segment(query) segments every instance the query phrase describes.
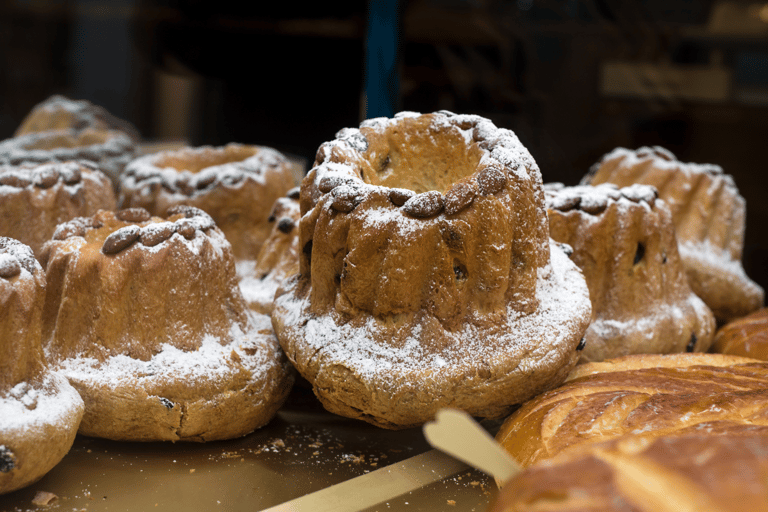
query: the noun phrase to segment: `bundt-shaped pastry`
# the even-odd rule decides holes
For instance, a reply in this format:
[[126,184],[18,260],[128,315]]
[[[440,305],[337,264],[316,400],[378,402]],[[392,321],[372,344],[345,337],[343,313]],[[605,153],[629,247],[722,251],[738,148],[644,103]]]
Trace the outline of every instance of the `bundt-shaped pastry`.
[[753,358],[768,362],[768,308],[762,308],[746,316],[729,322],[717,331],[712,349],[713,352]]
[[91,218],[79,218],[59,226],[52,241],[44,247],[43,258],[49,283],[43,320],[49,355],[84,398],[86,409],[80,429],[81,434],[120,440],[178,440],[205,441],[243,436],[270,420],[287,395],[293,379],[289,364],[278,345],[268,317],[248,310],[238,287],[231,247],[210,217],[196,208],[182,206],[171,210],[167,218],[150,217],[148,211],[137,208],[114,212],[101,211]]
[[36,481],[49,471],[66,455],[73,443],[83,412],[83,401],[72,386],[64,378],[49,371],[44,357],[41,334],[41,319],[45,294],[45,274],[28,246],[10,238],[0,237],[0,494],[18,489]]
[[605,361],[578,365],[566,383],[527,402],[507,419],[498,432],[496,438],[515,460],[525,467],[537,462],[580,447],[630,434],[639,436],[647,440],[684,431],[708,423],[723,425],[759,425],[768,427],[768,363],[746,358],[716,354],[681,354],[664,355],[635,354]]
[[550,226],[550,236],[556,241],[570,245],[573,249],[570,258],[584,272],[592,303],[592,321],[585,334],[585,347],[581,354],[581,362],[594,361],[635,353],[661,353],[707,351],[715,334],[715,321],[712,312],[690,289],[680,259],[670,213],[652,186],[636,185],[619,189],[610,183],[596,186],[559,187],[547,184],[545,190]]
[[589,321],[590,305],[584,278],[558,246],[550,244],[540,173],[530,154],[511,131],[500,129],[484,118],[443,112],[432,114],[401,113],[393,119],[378,118],[363,122],[360,128],[340,130],[336,140],[321,145],[313,168],[303,181],[301,193],[300,274],[284,282],[276,298],[272,318],[281,346],[329,411],[389,428],[402,428],[425,423],[442,407],[451,406],[481,417],[502,417],[517,403],[562,381],[579,356],[577,348]]
[[88,128],[83,130],[55,130],[32,133],[0,141],[0,164],[18,165],[22,163],[44,163],[52,161],[91,160],[109,177],[115,186],[119,175],[129,161],[133,159],[136,153],[135,142],[123,132],[115,130],[97,130]]
[[246,260],[237,263],[240,280],[240,287],[247,302],[252,309],[267,314],[271,314],[276,291],[284,279],[298,272],[299,264],[299,247],[298,226],[300,218],[299,197],[300,189],[296,187],[288,192],[287,197],[279,198],[275,203],[268,220],[272,225],[272,229],[261,249],[255,262]]
[[652,185],[657,188],[659,195],[668,205],[672,214],[681,257],[692,289],[712,310],[718,320],[725,321],[748,314],[764,305],[764,290],[746,276],[741,263],[744,239],[746,205],[731,176],[725,174],[719,166],[707,164],[681,163],[668,151],[658,147],[644,147],[634,151],[618,148],[604,156],[583,180],[583,184],[613,183],[621,187],[637,183]]
[[14,238],[31,247],[38,257],[43,245],[51,238],[57,225],[77,217],[94,215],[99,209],[115,210],[116,206],[115,193],[109,180],[91,161],[72,161],[63,163],[25,164],[17,166],[0,166],[0,211],[0,235]]
[[210,214],[231,244],[236,260],[255,260],[272,227],[268,219],[275,201],[295,185],[291,164],[284,155],[271,148],[231,143],[222,147],[203,147],[164,151],[136,159],[127,167],[120,184],[120,204],[123,208],[142,207],[154,215],[162,215],[172,206],[183,204],[197,207]]
[[120,130],[137,142],[141,139],[139,132],[131,123],[116,117],[102,107],[85,100],[73,100],[60,95],[54,95],[36,105],[25,118],[13,136],[18,137],[31,133],[55,130],[81,130],[89,128],[97,130]]

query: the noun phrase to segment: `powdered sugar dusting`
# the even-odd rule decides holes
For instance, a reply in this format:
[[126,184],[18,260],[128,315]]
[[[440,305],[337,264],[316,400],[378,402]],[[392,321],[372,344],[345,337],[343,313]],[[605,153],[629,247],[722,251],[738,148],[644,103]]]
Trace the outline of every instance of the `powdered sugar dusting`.
[[109,356],[102,364],[93,358],[84,357],[67,359],[61,362],[59,371],[69,379],[87,383],[91,386],[113,388],[142,386],[150,390],[154,386],[164,382],[184,382],[199,386],[209,383],[226,382],[243,367],[251,373],[251,380],[256,381],[261,379],[270,366],[277,364],[277,342],[272,334],[271,321],[268,316],[248,311],[249,319],[248,328],[244,331],[234,324],[225,340],[208,334],[203,336],[200,347],[194,351],[183,351],[169,344],[163,344],[160,350],[146,362],[123,355]]
[[29,382],[22,382],[13,387],[7,394],[0,394],[0,432],[10,437],[21,436],[42,435],[49,426],[65,424],[74,414],[83,409],[83,401],[75,390],[63,377],[52,372],[47,372],[39,383]]
[[[582,275],[558,247],[551,245],[552,258],[549,265],[539,270],[537,293],[539,308],[534,314],[522,315],[509,307],[505,323],[486,327],[469,321],[456,331],[444,331],[448,342],[444,349],[434,350],[425,345],[419,324],[414,325],[403,344],[398,347],[378,342],[383,331],[379,320],[369,316],[360,328],[349,324],[339,325],[330,315],[308,316],[309,299],[295,300],[290,293],[277,297],[281,318],[285,325],[298,326],[306,320],[302,335],[308,352],[316,352],[315,358],[320,358],[330,364],[341,364],[366,381],[374,382],[381,393],[405,384],[396,375],[410,373],[419,374],[429,369],[439,372],[459,366],[475,366],[483,361],[493,365],[507,354],[528,351],[537,352],[540,357],[537,361],[528,363],[532,367],[551,363],[548,359],[554,348],[573,333],[574,325],[584,321],[591,313],[587,287]],[[439,379],[437,372],[433,378]]]

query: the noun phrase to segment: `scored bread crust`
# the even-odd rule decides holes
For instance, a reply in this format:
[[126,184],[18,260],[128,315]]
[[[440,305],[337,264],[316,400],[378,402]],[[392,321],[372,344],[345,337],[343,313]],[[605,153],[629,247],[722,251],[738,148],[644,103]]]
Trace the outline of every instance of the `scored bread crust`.
[[652,438],[672,433],[707,422],[721,422],[750,425],[768,425],[768,363],[746,358],[716,354],[673,354],[669,355],[634,355],[578,366],[566,383],[527,402],[504,422],[496,437],[502,445],[521,465],[526,466],[580,446],[631,434]]
[[629,435],[566,452],[532,466],[514,477],[502,487],[489,512],[532,512],[536,511],[563,512],[571,511],[618,512],[622,511],[653,512],[705,511],[712,512],[768,512],[768,481],[764,478],[768,470],[768,426],[724,425],[716,423],[704,423],[669,436],[651,438]]

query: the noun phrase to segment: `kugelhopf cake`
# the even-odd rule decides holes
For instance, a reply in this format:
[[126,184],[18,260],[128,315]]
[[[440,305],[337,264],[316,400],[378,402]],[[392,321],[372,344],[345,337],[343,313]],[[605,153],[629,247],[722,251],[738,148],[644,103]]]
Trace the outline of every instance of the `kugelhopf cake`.
[[671,152],[659,147],[644,147],[634,151],[618,148],[604,156],[583,180],[582,184],[614,183],[622,188],[636,183],[653,185],[671,210],[679,246],[679,251],[692,289],[712,310],[719,321],[727,321],[747,314],[760,308],[764,302],[764,290],[746,275],[741,264],[744,240],[746,205],[731,176],[724,173],[721,167],[709,164],[684,163],[677,160]]
[[43,257],[48,283],[43,320],[48,355],[85,399],[85,414],[79,430],[82,434],[118,440],[168,440],[207,441],[242,436],[269,422],[285,398],[293,382],[293,373],[272,332],[269,317],[249,310],[237,285],[234,259],[229,244],[210,216],[197,208],[182,206],[170,210],[167,218],[153,217],[145,210],[137,208],[115,212],[101,211],[92,217],[75,219],[58,227],[51,242],[44,246]]
[[732,321],[726,324],[717,331],[712,349],[713,352],[753,358],[768,362],[768,308],[762,308],[746,316]]
[[118,130],[102,130],[87,128],[82,130],[53,130],[41,132],[34,132],[4,140],[0,144],[0,164],[18,165],[24,163],[46,163],[52,161],[90,160],[96,164],[110,179],[116,186],[120,174],[128,162],[136,156],[136,144],[128,135]]
[[706,423],[722,425],[753,425],[768,426],[768,363],[747,358],[717,354],[683,354],[664,355],[633,355],[577,366],[566,383],[527,402],[504,422],[496,437],[500,444],[524,467],[576,448],[630,434],[649,439],[668,435]]
[[482,417],[500,418],[518,403],[562,381],[579,356],[578,347],[591,313],[585,279],[559,246],[550,241],[540,174],[536,163],[512,131],[499,129],[483,117],[442,112],[432,114],[400,113],[393,119],[378,118],[364,121],[358,129],[345,129],[318,150],[314,167],[301,183],[300,272],[279,288],[271,318],[285,352],[329,411],[389,428],[405,428],[425,423],[442,407],[454,407]]
[[691,511],[726,512],[767,512],[768,506],[768,426],[737,425],[725,426],[705,423],[671,436],[650,439],[631,435],[565,453],[531,467],[511,479],[504,485],[490,508],[489,512],[670,512]]
[[112,210],[116,209],[116,197],[110,181],[91,161],[70,161],[61,163],[29,164],[0,166],[0,236],[14,238],[31,247],[34,253],[39,257],[43,244],[51,238],[57,225],[77,217],[94,215],[99,209]]
[[42,345],[41,322],[46,282],[43,270],[29,247],[14,239],[0,237],[0,494],[18,489],[35,482],[61,461],[73,444],[83,412],[83,401],[73,387],[62,377],[49,371]]
[[651,186],[641,185],[619,188],[612,184],[568,187],[546,184],[545,191],[551,238],[572,247],[570,258],[584,273],[589,288],[592,305],[592,320],[584,336],[585,346],[581,353],[580,362],[596,361],[636,353],[706,352],[712,343],[715,331],[715,319],[708,307],[691,291],[679,256],[673,223],[668,209]]
[[240,276],[240,287],[246,301],[252,309],[270,315],[273,308],[275,294],[281,282],[299,271],[299,245],[298,226],[300,218],[299,195],[301,190],[297,187],[288,192],[287,196],[277,200],[267,220],[272,226],[271,232],[265,241],[255,261],[244,260],[238,263],[238,276]]
[[104,108],[85,100],[73,100],[61,95],[53,95],[34,107],[24,119],[13,135],[17,137],[31,133],[60,130],[81,130],[85,129],[106,130],[120,130],[137,142],[141,139],[139,132],[132,124],[113,115]]
[[291,164],[283,154],[271,148],[231,143],[220,147],[207,146],[164,151],[138,158],[130,163],[121,179],[119,204],[124,208],[142,207],[154,215],[163,215],[170,207],[183,204],[200,208],[211,216],[230,242],[237,260],[255,260],[272,227],[268,220],[274,202],[295,186]]

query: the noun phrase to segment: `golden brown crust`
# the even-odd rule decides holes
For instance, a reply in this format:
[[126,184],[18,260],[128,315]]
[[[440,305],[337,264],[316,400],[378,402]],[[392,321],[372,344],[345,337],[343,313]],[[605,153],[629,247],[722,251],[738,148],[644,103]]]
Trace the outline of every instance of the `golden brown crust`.
[[136,159],[127,167],[120,184],[121,196],[119,202],[123,208],[142,207],[154,215],[164,215],[169,208],[181,204],[197,207],[210,214],[231,244],[235,257],[239,260],[255,260],[272,227],[268,220],[274,202],[295,185],[291,164],[282,154],[270,148],[232,143],[221,147],[206,146],[161,152]]
[[61,371],[82,395],[87,408],[80,429],[83,434],[122,440],[181,440],[204,441],[241,436],[266,423],[285,399],[294,375],[275,338],[268,316],[249,312],[238,288],[230,246],[209,215],[194,207],[178,206],[164,219],[151,216],[143,209],[102,212],[61,225],[44,252],[49,285],[43,319],[50,354]]
[[57,225],[78,217],[94,215],[99,209],[112,210],[116,209],[116,199],[110,180],[90,161],[69,161],[61,163],[29,164],[0,167],[0,195],[3,213],[0,217],[0,235],[15,238],[30,246],[39,258],[43,244],[51,238]]
[[627,186],[637,183],[653,185],[670,208],[679,244],[679,250],[692,289],[712,310],[718,320],[729,320],[749,313],[763,306],[764,290],[746,276],[741,265],[744,237],[746,205],[731,176],[724,174],[720,167],[713,165],[686,163],[679,162],[672,154],[661,148],[643,148],[634,151],[618,148],[604,157],[583,180],[584,184],[614,183],[619,186]]
[[119,130],[130,136],[133,140],[138,142],[141,138],[137,129],[127,121],[117,118],[102,107],[91,103],[86,100],[72,100],[60,95],[53,95],[35,106],[24,119],[14,134],[14,138],[31,133],[60,130],[82,130],[88,128],[99,130]]
[[534,160],[512,132],[497,129],[491,122],[476,116],[403,113],[392,119],[369,119],[358,129],[341,130],[334,141],[321,145],[314,167],[301,184],[300,275],[284,283],[276,298],[272,323],[287,354],[328,410],[388,428],[410,427],[428,421],[441,406],[458,407],[478,416],[501,417],[516,403],[562,380],[578,356],[576,350],[588,320],[589,308],[584,279],[558,246],[550,246],[540,175]]
[[768,426],[731,425],[725,428],[710,424],[673,436],[651,439],[628,436],[569,452],[535,465],[514,477],[503,487],[491,508],[490,512],[579,511],[607,512],[611,511],[666,512],[692,511],[733,512],[768,511],[768,486],[765,476],[768,472]]
[[240,280],[240,287],[250,308],[269,315],[273,309],[275,292],[284,279],[297,273],[299,268],[299,244],[298,227],[300,219],[299,196],[299,189],[295,188],[288,192],[288,197],[280,198],[275,202],[271,213],[267,220],[273,227],[263,245],[256,260],[238,263],[238,276]]
[[592,305],[592,321],[585,334],[581,362],[596,361],[633,353],[661,353],[707,351],[714,337],[715,320],[711,310],[690,290],[679,256],[671,217],[664,203],[656,198],[656,190],[651,186],[637,185],[620,189],[611,183],[594,186],[563,187],[545,186],[551,235],[554,240],[571,245],[573,250],[570,257],[583,272],[590,290]]
[[19,165],[23,163],[44,163],[52,161],[65,162],[75,160],[87,160],[92,162],[109,177],[116,189],[119,176],[129,161],[133,159],[136,153],[136,144],[124,132],[113,130],[98,130],[87,128],[83,130],[55,130],[29,133],[0,142],[0,163]]
[[497,435],[497,439],[524,467],[576,447],[606,440],[630,433],[643,437],[654,438],[707,422],[725,422],[750,425],[768,425],[768,364],[756,360],[716,354],[675,354],[671,355],[634,355],[598,363],[589,363],[577,367],[576,376],[558,388],[538,396],[524,405],[507,419]]
[[716,335],[712,351],[718,353],[747,357],[768,361],[768,308],[763,308],[747,316],[730,322],[719,329]]
[[41,318],[46,285],[45,274],[29,247],[13,239],[0,237],[0,494],[26,486],[40,478],[61,460],[72,445],[83,411],[83,402],[74,389],[61,377],[50,372],[44,358],[41,335]]

